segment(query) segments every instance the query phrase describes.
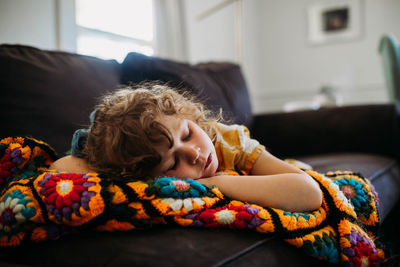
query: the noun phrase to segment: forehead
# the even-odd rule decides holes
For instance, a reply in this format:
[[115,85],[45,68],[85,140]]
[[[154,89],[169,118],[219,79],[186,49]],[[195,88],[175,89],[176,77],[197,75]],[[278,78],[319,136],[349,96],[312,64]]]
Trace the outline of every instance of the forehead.
[[160,123],[165,127],[173,134],[173,131],[179,130],[181,128],[182,124],[184,124],[186,120],[185,119],[178,116],[168,115],[159,115],[156,117],[156,121]]

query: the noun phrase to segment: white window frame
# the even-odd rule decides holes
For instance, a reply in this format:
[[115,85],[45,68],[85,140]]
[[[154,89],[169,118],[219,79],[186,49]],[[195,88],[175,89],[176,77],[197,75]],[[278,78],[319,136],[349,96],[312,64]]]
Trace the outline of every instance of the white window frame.
[[[154,24],[154,37],[151,45],[155,56],[183,61],[187,61],[187,49],[185,27],[184,27],[183,0],[153,0]],[[77,41],[78,25],[76,25],[75,4],[75,0],[55,0],[55,15],[56,49],[73,53],[77,53]],[[111,38],[119,38],[117,34],[115,36],[111,34]],[[125,40],[125,36],[121,36],[121,40]],[[142,40],[138,40],[140,44]]]

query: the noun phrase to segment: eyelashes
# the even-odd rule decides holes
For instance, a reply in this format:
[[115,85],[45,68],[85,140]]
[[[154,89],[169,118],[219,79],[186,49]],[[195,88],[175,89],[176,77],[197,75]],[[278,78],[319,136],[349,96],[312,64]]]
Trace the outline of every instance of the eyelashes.
[[188,134],[181,140],[186,141],[190,140],[190,139],[192,136],[192,131],[190,127],[188,127]]
[[[188,129],[187,133],[182,139],[183,142],[186,142],[190,140],[192,136],[192,130],[190,126],[188,124]],[[174,158],[174,162],[173,166],[168,169],[168,171],[171,170],[175,170],[179,164],[179,157],[175,154]]]
[[168,169],[171,170],[175,170],[179,163],[179,159],[176,155],[175,157],[174,164],[171,168]]

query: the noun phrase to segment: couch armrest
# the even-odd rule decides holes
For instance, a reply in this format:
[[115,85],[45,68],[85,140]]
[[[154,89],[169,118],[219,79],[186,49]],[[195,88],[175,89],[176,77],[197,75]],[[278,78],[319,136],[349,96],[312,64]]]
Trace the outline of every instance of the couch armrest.
[[255,115],[251,130],[252,136],[263,144],[275,155],[279,157],[290,157],[323,153],[346,152],[359,152],[380,154],[392,157],[398,157],[400,154],[400,139],[398,123],[398,113],[394,104],[381,104],[377,105],[365,105],[325,108],[315,111],[303,111],[288,113],[278,113]]

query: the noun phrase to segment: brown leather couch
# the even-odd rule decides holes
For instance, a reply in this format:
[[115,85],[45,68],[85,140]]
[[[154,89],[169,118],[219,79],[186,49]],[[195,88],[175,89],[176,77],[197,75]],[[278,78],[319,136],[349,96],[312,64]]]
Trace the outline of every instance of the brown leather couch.
[[[290,157],[302,160],[311,165],[318,171],[337,170],[351,170],[360,172],[371,180],[379,194],[380,202],[380,215],[383,222],[380,237],[397,252],[399,232],[395,226],[399,211],[398,203],[400,192],[400,168],[397,160],[400,153],[398,121],[398,112],[394,104],[350,106],[309,111],[253,115],[246,85],[239,66],[228,63],[215,63],[191,65],[130,53],[122,64],[97,58],[61,52],[45,51],[31,47],[16,45],[0,45],[0,136],[28,135],[47,141],[61,155],[69,149],[73,132],[89,124],[88,117],[94,106],[97,97],[113,89],[118,85],[145,80],[161,80],[190,91],[205,101],[211,109],[223,108],[225,116],[250,127],[252,135],[262,143],[274,154],[283,158]],[[321,262],[306,256],[300,251],[286,244],[276,236],[264,235],[252,232],[222,230],[218,231],[163,226],[141,231],[117,233],[94,233],[90,231],[56,241],[40,243],[34,246],[11,249],[0,249],[0,266],[24,266],[28,265],[53,266],[86,265],[101,266],[266,266],[320,266]]]

